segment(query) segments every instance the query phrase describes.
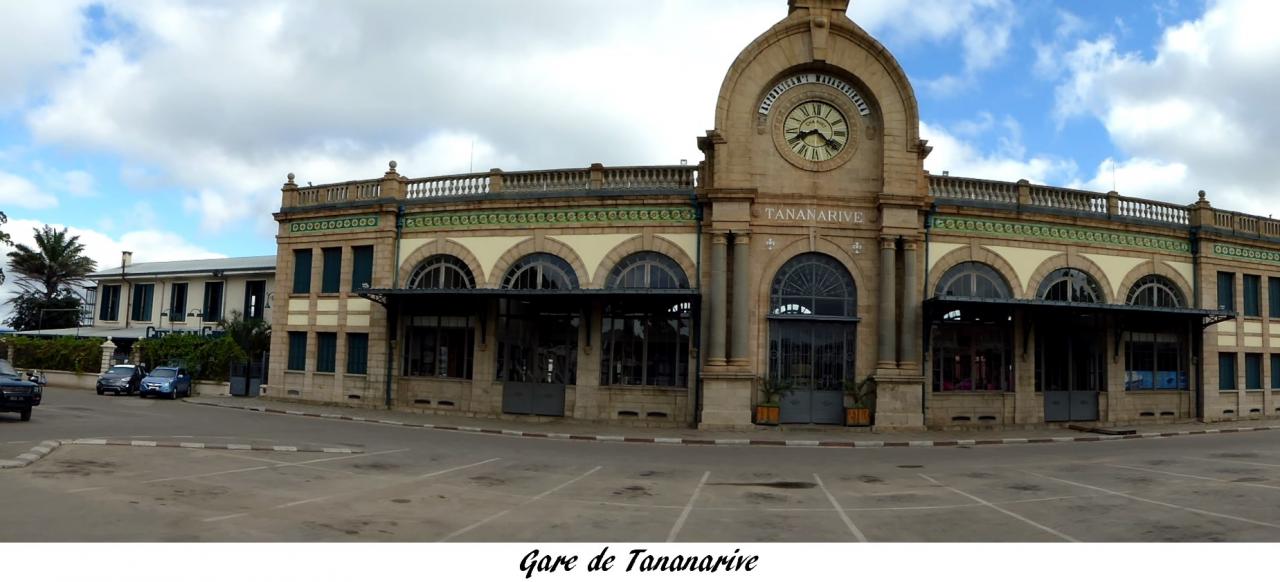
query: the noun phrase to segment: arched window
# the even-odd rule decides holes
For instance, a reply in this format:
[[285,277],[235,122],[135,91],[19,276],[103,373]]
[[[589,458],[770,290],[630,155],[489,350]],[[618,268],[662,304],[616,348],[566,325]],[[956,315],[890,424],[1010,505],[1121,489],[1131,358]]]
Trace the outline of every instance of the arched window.
[[793,258],[781,267],[773,281],[770,300],[769,345],[769,381],[787,388],[781,402],[780,422],[839,424],[843,422],[843,390],[855,379],[856,330],[856,290],[852,277],[842,264],[832,257],[817,253],[806,253]]
[[533,289],[550,290],[579,288],[577,276],[571,265],[563,259],[548,253],[533,253],[519,259],[511,266],[503,280],[502,287],[512,289]]
[[1004,299],[1012,297],[1009,285],[1001,275],[993,268],[986,264],[974,261],[960,263],[948,270],[940,280],[936,290],[936,297],[962,297]]
[[610,272],[605,284],[605,288],[689,289],[688,279],[682,268],[670,257],[657,252],[645,251],[631,254],[620,261]]
[[1181,307],[1186,304],[1178,287],[1171,281],[1163,276],[1155,275],[1148,275],[1135,282],[1129,291],[1126,302],[1131,305],[1155,307]]
[[835,258],[817,253],[808,253],[797,256],[784,264],[775,277],[771,289],[771,314],[777,316],[797,316],[804,317],[819,316],[852,317],[856,314],[856,289],[851,275]]
[[1042,300],[1083,303],[1102,303],[1105,296],[1095,279],[1087,273],[1078,269],[1070,268],[1063,268],[1052,272],[1044,278],[1039,287],[1038,295]]
[[429,257],[421,262],[415,269],[406,281],[406,288],[413,289],[455,289],[474,288],[475,284],[473,275],[465,263],[460,259],[451,255],[437,254]]

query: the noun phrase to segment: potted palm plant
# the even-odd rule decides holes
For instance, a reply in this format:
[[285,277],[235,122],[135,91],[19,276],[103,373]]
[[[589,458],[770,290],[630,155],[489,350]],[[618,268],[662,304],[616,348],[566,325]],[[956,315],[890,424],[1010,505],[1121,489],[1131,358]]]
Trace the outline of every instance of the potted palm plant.
[[845,385],[845,391],[849,398],[849,405],[845,407],[846,415],[846,426],[871,426],[871,410],[874,403],[875,393],[875,382],[872,376],[868,376],[860,381],[846,380]]
[[769,378],[759,378],[763,399],[756,405],[754,423],[765,425],[775,425],[779,424],[780,400],[783,394],[790,391],[790,385],[781,379]]

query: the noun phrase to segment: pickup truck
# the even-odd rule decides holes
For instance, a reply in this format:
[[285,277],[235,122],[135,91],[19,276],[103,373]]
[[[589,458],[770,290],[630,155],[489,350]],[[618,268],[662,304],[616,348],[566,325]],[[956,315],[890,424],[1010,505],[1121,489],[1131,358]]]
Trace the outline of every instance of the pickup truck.
[[40,404],[42,397],[42,390],[41,386],[33,382],[25,380],[14,368],[9,361],[0,358],[0,412],[19,412],[22,421],[30,421],[33,407]]

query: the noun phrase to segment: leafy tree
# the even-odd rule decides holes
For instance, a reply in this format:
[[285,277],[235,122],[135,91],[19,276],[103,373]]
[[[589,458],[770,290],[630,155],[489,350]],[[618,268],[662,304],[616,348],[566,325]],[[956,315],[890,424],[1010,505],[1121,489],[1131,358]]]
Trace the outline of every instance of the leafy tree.
[[270,343],[271,325],[262,319],[244,319],[239,311],[233,310],[230,318],[221,321],[220,325],[226,333],[245,353],[251,360],[255,360],[262,354],[270,350]]
[[[62,231],[47,225],[34,230],[35,248],[19,243],[8,253],[10,270],[18,275],[16,283],[21,292],[8,301],[14,306],[14,313],[6,323],[20,330],[43,328],[73,327],[78,319],[82,301],[74,289],[87,281],[87,276],[96,269],[96,262],[83,254],[85,249],[78,236],[70,235],[65,227]],[[73,309],[78,311],[48,311],[52,309]]]

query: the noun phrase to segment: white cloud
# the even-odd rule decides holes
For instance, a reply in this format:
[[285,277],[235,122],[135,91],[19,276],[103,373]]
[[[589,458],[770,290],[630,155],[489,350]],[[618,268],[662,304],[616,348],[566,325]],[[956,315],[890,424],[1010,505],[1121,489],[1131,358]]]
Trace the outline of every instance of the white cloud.
[[937,175],[947,171],[950,175],[1009,181],[1026,179],[1034,183],[1062,183],[1075,175],[1077,168],[1073,161],[1042,154],[1028,157],[1020,138],[1020,128],[1014,120],[1008,117],[998,120],[988,114],[979,117],[978,121],[961,123],[961,132],[974,139],[989,131],[999,130],[1004,132],[995,139],[997,146],[994,151],[983,151],[971,142],[941,127],[922,122],[920,134],[934,148],[925,162],[925,169]]
[[0,171],[0,204],[6,207],[13,206],[30,209],[39,209],[57,206],[57,198],[43,191],[30,181],[24,177]]
[[1108,158],[1099,164],[1094,177],[1085,182],[1071,182],[1068,187],[1085,189],[1104,192],[1115,190],[1123,195],[1161,200],[1181,204],[1185,204],[1195,200],[1195,193],[1184,191],[1189,170],[1184,164],[1163,162],[1159,160],[1140,158],[1133,158],[1121,161]]
[[1114,143],[1130,158],[1116,163],[1133,171],[1127,180],[1137,192],[1168,192],[1174,202],[1191,202],[1197,190],[1204,189],[1215,206],[1261,214],[1274,214],[1280,177],[1275,171],[1275,144],[1280,142],[1280,103],[1273,96],[1280,93],[1280,39],[1271,27],[1280,15],[1280,4],[1266,0],[1217,0],[1209,3],[1202,17],[1166,27],[1151,57],[1118,51],[1114,40],[1106,37],[1080,42],[1064,58],[1066,76],[1057,88],[1056,112],[1061,121],[1089,115],[1102,122]]
[[0,111],[19,105],[41,86],[57,74],[59,67],[74,61],[83,43],[80,12],[85,0],[41,0],[37,2],[8,1],[0,3]]

